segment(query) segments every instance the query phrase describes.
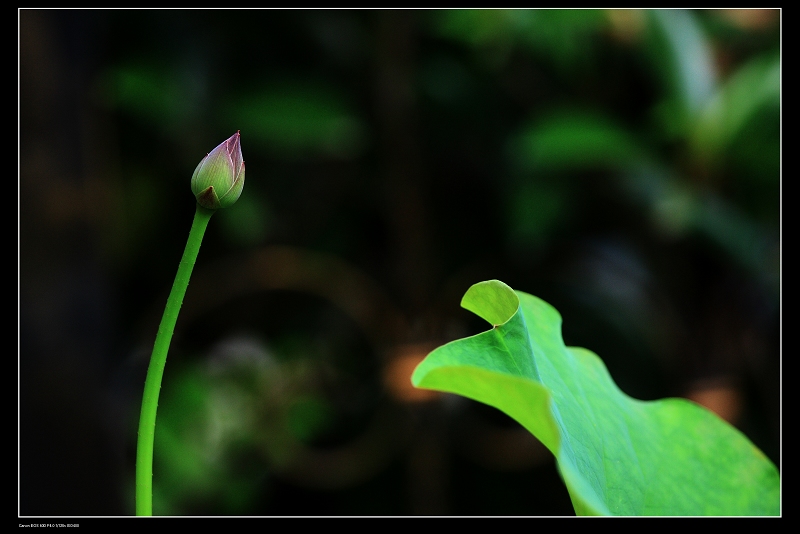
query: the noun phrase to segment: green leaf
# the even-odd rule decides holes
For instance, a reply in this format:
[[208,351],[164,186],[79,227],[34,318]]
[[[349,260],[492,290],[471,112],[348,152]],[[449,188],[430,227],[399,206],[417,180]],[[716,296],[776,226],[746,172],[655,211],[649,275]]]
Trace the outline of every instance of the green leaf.
[[601,360],[587,349],[566,347],[560,333],[561,317],[552,305],[495,280],[472,285],[462,300],[462,306],[493,324],[492,330],[447,344],[431,352],[415,371],[411,379],[414,386],[455,393],[498,408],[521,423],[553,453],[578,515],[778,515],[780,511],[780,479],[776,466],[740,432],[709,411],[689,401],[677,398],[646,402],[628,397],[615,385]]
[[[709,158],[729,149],[733,141],[746,132],[746,126],[762,113],[772,113],[777,116],[780,112],[781,71],[780,56],[759,56],[741,67],[714,95],[699,115],[691,140],[694,150]],[[757,138],[767,137],[763,134]]]
[[257,142],[262,143],[278,156],[291,159],[300,158],[316,153],[343,159],[353,158],[361,152],[367,139],[363,122],[352,110],[346,99],[334,90],[312,82],[283,82],[264,87],[256,93],[238,98],[225,108],[223,115]]
[[712,47],[694,11],[690,10],[654,9],[647,11],[651,22],[651,32],[654,42],[650,44],[654,49],[653,62],[671,89],[672,96],[680,103],[683,112],[692,115],[700,111],[715,92],[717,75],[714,62]]
[[633,135],[627,130],[610,119],[599,114],[577,110],[559,110],[543,120],[527,125],[525,129],[517,138],[512,146],[513,152],[517,158],[517,163],[522,169],[537,172],[570,170],[590,168],[622,168],[631,166],[647,159],[647,153]]

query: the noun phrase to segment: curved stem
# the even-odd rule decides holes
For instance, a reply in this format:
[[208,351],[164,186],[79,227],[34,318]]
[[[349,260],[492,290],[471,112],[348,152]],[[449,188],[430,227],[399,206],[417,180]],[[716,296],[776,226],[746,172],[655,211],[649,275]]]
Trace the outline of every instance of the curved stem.
[[136,464],[136,516],[152,516],[152,483],[153,449],[157,408],[162,379],[168,351],[176,322],[205,231],[209,221],[215,210],[204,208],[198,204],[187,242],[159,327],[146,377],[140,415]]

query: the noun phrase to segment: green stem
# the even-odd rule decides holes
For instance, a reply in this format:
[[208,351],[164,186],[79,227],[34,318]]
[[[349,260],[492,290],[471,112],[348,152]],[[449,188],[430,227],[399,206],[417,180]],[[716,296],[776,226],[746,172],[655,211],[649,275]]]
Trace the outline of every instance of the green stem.
[[145,382],[140,416],[136,465],[136,516],[152,516],[152,497],[153,453],[156,417],[160,389],[168,351],[176,322],[206,228],[211,217],[215,211],[203,207],[198,204],[187,242],[166,306],[157,334]]

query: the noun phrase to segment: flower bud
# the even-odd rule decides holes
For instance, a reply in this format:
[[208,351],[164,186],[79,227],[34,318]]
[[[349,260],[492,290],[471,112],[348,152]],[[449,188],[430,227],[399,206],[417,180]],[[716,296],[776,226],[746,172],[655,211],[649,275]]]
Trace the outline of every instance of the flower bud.
[[229,207],[237,201],[242,192],[245,175],[245,168],[240,143],[240,135],[238,130],[235,134],[211,151],[199,164],[195,170],[191,180],[191,189],[200,205],[209,209],[215,209]]

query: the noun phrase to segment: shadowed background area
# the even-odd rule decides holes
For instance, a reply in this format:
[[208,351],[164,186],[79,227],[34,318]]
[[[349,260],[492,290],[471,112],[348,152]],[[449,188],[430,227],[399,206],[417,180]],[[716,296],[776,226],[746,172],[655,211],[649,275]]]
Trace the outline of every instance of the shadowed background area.
[[574,513],[549,451],[501,412],[466,399],[412,388],[408,379],[416,364],[437,345],[490,328],[459,305],[460,297],[475,282],[494,278],[548,301],[562,313],[565,342],[597,352],[622,390],[639,399],[685,396],[710,408],[742,431],[780,467],[780,195],[780,10],[38,10],[19,10],[19,269],[19,511],[21,515],[132,515],[136,430],[147,361],[196,207],[188,182],[200,159],[239,129],[247,173],[242,198],[210,221],[173,338],[159,404],[154,473],[154,512],[158,515],[564,515]]

